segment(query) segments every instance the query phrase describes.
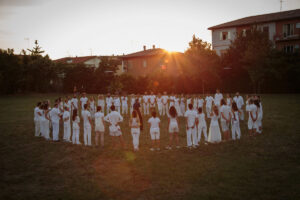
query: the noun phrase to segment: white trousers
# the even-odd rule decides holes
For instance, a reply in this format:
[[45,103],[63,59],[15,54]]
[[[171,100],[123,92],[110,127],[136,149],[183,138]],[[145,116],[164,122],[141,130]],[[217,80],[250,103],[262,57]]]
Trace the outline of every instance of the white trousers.
[[120,113],[121,113],[121,109],[120,106],[114,106],[116,107],[116,111]]
[[91,146],[91,126],[90,125],[86,125],[85,127],[84,125],[84,144],[90,146]]
[[136,148],[136,151],[139,147],[139,140],[140,132],[139,127],[138,129],[134,131],[135,130],[131,130],[131,133],[133,141],[133,146],[135,150]]
[[64,134],[63,139],[67,141],[72,141],[70,140],[71,134],[71,129],[70,124],[64,124]]
[[180,109],[183,116],[185,113],[185,104],[180,104]]
[[43,133],[44,138],[48,140],[49,138],[50,140],[50,123],[47,119],[44,123],[43,121],[44,125],[43,126],[44,130]]
[[206,113],[208,118],[210,118],[211,111],[211,107],[206,107]]
[[205,139],[206,142],[207,140],[207,126],[206,125],[202,126],[204,125],[199,125],[198,128],[198,133],[197,138],[199,143],[201,141],[201,137],[202,133],[202,131]]
[[198,145],[198,141],[197,137],[196,128],[188,128],[187,131],[187,146],[190,147],[193,145],[194,146]]
[[59,140],[59,122],[52,122],[53,132],[53,141],[55,141]]
[[159,114],[161,117],[162,113],[162,104],[160,103],[157,104]]
[[241,109],[239,109],[240,113],[240,119],[243,120],[244,120],[244,111]]
[[38,120],[34,120],[35,126],[35,136],[38,136],[36,137],[40,136],[41,131],[40,128],[40,121]]
[[166,115],[168,112],[168,104],[162,104],[162,115]]
[[122,114],[128,114],[128,104],[123,104],[122,107]]
[[79,131],[81,130],[77,129],[73,129],[73,131],[72,140],[73,144],[80,144],[79,135]]
[[240,139],[241,135],[241,132],[239,123],[232,123],[232,139],[234,140],[237,139],[235,138]]
[[148,103],[144,103],[143,106],[144,115],[149,115],[149,104]]

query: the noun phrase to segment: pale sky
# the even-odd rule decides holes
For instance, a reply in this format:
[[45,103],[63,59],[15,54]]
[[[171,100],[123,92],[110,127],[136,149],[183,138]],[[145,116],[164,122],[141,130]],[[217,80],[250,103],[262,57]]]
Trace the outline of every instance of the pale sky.
[[[202,39],[211,43],[211,32],[206,28],[222,23],[249,16],[280,11],[280,0],[0,0],[0,49],[15,48],[15,53],[19,53],[21,49],[32,48],[34,40],[38,40],[40,44],[49,56],[53,59],[70,56],[103,55],[121,55],[141,51],[144,44],[150,49],[154,43],[157,47],[172,51],[184,52],[187,48],[193,34]],[[300,0],[283,0],[282,11],[300,8]]]

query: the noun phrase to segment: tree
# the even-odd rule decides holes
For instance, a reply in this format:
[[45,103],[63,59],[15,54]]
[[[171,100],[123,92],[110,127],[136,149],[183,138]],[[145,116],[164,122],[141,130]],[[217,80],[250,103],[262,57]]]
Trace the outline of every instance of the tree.
[[30,53],[31,51],[31,55],[34,56],[38,56],[45,52],[46,51],[40,50],[42,49],[38,44],[38,40],[35,40],[35,47],[32,48],[34,49],[27,49]]

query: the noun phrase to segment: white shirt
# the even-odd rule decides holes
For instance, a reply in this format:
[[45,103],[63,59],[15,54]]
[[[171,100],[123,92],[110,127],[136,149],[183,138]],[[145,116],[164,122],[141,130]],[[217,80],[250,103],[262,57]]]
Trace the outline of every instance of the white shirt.
[[162,104],[162,97],[157,97],[157,104],[160,105]]
[[216,105],[220,105],[220,102],[222,98],[223,100],[223,95],[220,93],[216,93],[215,96],[214,100]]
[[198,101],[198,107],[201,107],[202,109],[204,101],[202,98],[199,98]]
[[198,112],[197,117],[199,122],[198,126],[206,126],[205,114],[203,112],[199,114]]
[[72,98],[71,102],[71,106],[73,103],[73,108],[79,109],[78,108],[78,99],[76,98]]
[[143,102],[144,104],[148,104],[149,102],[149,96],[148,95],[144,95],[143,98]]
[[[230,106],[226,105],[222,105],[220,108],[220,115],[222,112],[225,118],[226,116],[226,119],[230,120],[229,117],[229,115],[231,111]],[[226,121],[221,115],[220,118],[221,116],[221,121]]]
[[103,121],[102,123],[102,118],[104,118],[104,114],[101,112],[96,112],[95,115],[95,126],[104,126]]
[[118,107],[121,105],[120,98],[119,97],[115,97],[114,100],[114,105]]
[[89,119],[90,117],[91,119],[91,115],[89,111],[87,110],[83,110],[82,112],[82,116],[84,124],[84,126],[90,126],[91,125]]
[[98,106],[102,106],[102,110],[105,104],[105,100],[103,99],[98,99]]
[[250,104],[248,108],[249,108],[249,119],[253,120],[252,119],[250,113],[252,113],[253,118],[256,118],[257,106],[254,104]]
[[194,110],[187,110],[184,115],[184,117],[185,117],[187,118],[188,128],[190,128],[194,126],[195,125],[195,121],[197,116],[197,112]]
[[212,104],[214,100],[212,96],[207,96],[205,99],[206,103],[206,107],[212,107]]
[[235,124],[239,122],[239,113],[240,112],[237,111],[233,112],[232,118],[232,122]]
[[112,112],[105,116],[104,119],[106,121],[110,123],[110,124],[115,126],[118,123],[123,121],[123,117],[121,116],[119,112],[115,111],[112,111]]
[[106,97],[106,103],[107,107],[110,107],[112,104],[113,98],[111,97]]
[[[70,125],[70,112],[68,111],[64,111],[63,115],[64,125]],[[68,118],[68,119],[66,122],[65,120]]]
[[150,100],[150,104],[155,104],[156,95],[155,97],[155,95],[151,95],[149,98]]
[[82,109],[83,109],[85,104],[87,103],[88,99],[87,97],[81,97],[80,100]]
[[72,124],[74,130],[75,129],[79,129],[80,128],[78,124],[80,123],[80,119],[79,116],[76,116],[76,117]]
[[60,123],[59,122],[60,118],[59,114],[60,116],[60,112],[59,108],[55,108],[54,106],[50,112],[50,117],[52,122]]
[[166,95],[165,95],[161,97],[162,99],[162,103],[166,105],[168,102],[169,97]]
[[235,101],[237,105],[238,109],[241,109],[244,104],[244,101],[242,96],[238,96]]
[[122,105],[127,105],[128,98],[124,96],[122,97],[121,98]]
[[40,119],[40,115],[38,115],[39,111],[41,114],[39,107],[35,107],[34,110],[34,120],[39,120]]
[[151,117],[150,119],[149,117],[148,123],[150,123],[150,129],[157,128],[159,128],[160,119],[157,117],[153,118],[155,117]]
[[190,103],[191,105],[192,100],[193,99],[189,98],[187,100],[187,107]]

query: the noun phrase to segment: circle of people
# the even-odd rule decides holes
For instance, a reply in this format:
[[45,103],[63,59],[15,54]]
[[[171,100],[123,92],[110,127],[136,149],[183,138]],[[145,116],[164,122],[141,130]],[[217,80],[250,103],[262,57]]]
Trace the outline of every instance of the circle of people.
[[[72,98],[67,97],[63,100],[60,98],[56,99],[53,108],[50,107],[50,101],[38,102],[34,110],[35,136],[41,136],[50,141],[50,131],[52,128],[52,141],[59,141],[59,133],[60,121],[63,121],[63,141],[80,145],[80,122],[83,121],[83,135],[84,145],[88,146],[92,146],[92,129],[95,133],[95,145],[103,147],[104,145],[105,122],[109,123],[109,134],[112,138],[113,146],[116,147],[118,140],[124,148],[124,142],[120,125],[123,121],[122,115],[127,115],[130,108],[130,113],[129,126],[131,129],[133,148],[134,152],[139,150],[139,137],[142,130],[143,132],[143,117],[149,116],[148,122],[150,126],[150,135],[152,142],[150,151],[160,150],[160,117],[167,116],[168,120],[169,143],[166,149],[172,149],[173,144],[176,148],[180,148],[178,136],[179,132],[179,117],[185,117],[187,148],[197,148],[203,135],[204,139],[204,144],[213,143],[217,143],[222,141],[241,139],[240,121],[244,121],[244,109],[248,116],[248,128],[250,136],[262,133],[262,123],[263,111],[260,96],[256,95],[246,95],[246,107],[244,108],[244,98],[237,92],[233,98],[228,93],[225,98],[218,89],[214,97],[208,94],[206,96],[202,95],[185,96],[183,95],[169,95],[165,92],[162,94],[155,95],[151,92],[150,94],[138,95],[121,96],[115,95],[98,95],[97,101],[92,97],[88,98],[84,92],[78,101],[76,93]],[[207,133],[207,119],[211,119],[208,134]],[[221,135],[220,126],[223,133],[223,140]],[[79,118],[79,107],[82,110]],[[130,99],[130,107],[127,106]],[[72,125],[72,137],[71,134],[71,123]]]

